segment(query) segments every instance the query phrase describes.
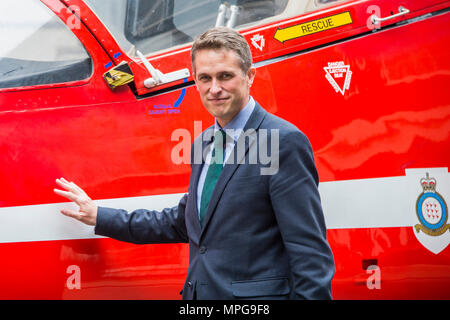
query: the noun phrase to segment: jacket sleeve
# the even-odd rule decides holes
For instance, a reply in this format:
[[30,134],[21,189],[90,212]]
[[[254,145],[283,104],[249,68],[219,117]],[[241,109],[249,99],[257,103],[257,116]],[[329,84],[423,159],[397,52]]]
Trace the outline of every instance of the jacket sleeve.
[[188,242],[187,233],[185,223],[185,209],[187,198],[187,193],[182,198],[177,206],[170,208],[163,209],[162,211],[155,211],[143,209],[139,209],[129,213],[126,210],[101,207],[98,207],[97,220],[95,227],[95,233],[101,235],[113,238],[117,240],[139,244],[162,243],[184,243]]
[[270,177],[270,195],[273,207],[285,247],[288,253],[293,280],[294,291],[297,299],[331,299],[331,280],[334,274],[334,261],[332,253],[326,238],[326,228],[318,188],[318,175],[314,162],[312,148],[306,136],[299,131],[292,131],[280,137],[279,160],[279,167],[278,172]]

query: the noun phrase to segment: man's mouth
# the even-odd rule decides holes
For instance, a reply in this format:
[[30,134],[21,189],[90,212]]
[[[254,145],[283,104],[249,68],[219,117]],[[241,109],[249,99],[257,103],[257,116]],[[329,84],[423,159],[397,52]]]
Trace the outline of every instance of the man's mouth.
[[213,102],[223,102],[228,100],[230,98],[226,97],[224,98],[208,98],[208,101]]

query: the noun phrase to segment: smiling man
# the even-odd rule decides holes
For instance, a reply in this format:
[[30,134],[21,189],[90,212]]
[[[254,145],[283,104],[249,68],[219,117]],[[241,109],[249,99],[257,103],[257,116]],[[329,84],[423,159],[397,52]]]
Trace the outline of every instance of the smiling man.
[[[222,47],[214,48],[214,46],[208,49],[209,41],[199,42],[193,44],[191,53],[193,70],[197,88],[199,92],[203,104],[210,114],[214,116],[218,123],[223,128],[229,122],[246,106],[249,101],[249,89],[254,79],[256,70],[248,62],[247,50],[243,50],[245,55],[242,59],[237,51],[230,48]],[[247,63],[243,60],[246,59]]]
[[[318,177],[314,162],[312,149],[306,136],[293,125],[286,121],[266,112],[249,94],[255,75],[248,43],[237,31],[221,27],[208,30],[194,41],[191,52],[194,77],[203,105],[215,119],[215,124],[200,135],[193,143],[200,142],[201,149],[192,151],[207,154],[203,162],[193,163],[188,193],[182,197],[178,206],[158,211],[142,209],[129,213],[118,209],[98,207],[81,188],[63,178],[56,181],[66,191],[55,189],[55,192],[77,203],[80,208],[78,212],[62,210],[63,214],[95,226],[95,233],[124,241],[136,243],[150,243],[189,242],[190,253],[187,277],[182,293],[183,299],[331,299],[331,280],[334,274],[334,263],[332,253],[326,239],[326,229],[318,191]],[[279,155],[278,170],[273,174],[261,175],[262,163],[249,163],[246,159],[259,144],[247,142],[245,132],[249,131],[256,133],[266,132],[268,140],[277,137],[277,144],[271,144],[270,151]],[[234,159],[240,145],[244,146],[243,159]],[[208,130],[215,134],[205,137]]]

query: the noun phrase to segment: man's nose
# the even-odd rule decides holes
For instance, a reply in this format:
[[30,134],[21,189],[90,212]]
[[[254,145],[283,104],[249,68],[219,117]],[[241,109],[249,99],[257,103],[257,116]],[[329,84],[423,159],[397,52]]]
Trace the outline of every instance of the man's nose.
[[220,82],[215,79],[213,79],[211,84],[210,93],[214,94],[218,94],[222,90]]

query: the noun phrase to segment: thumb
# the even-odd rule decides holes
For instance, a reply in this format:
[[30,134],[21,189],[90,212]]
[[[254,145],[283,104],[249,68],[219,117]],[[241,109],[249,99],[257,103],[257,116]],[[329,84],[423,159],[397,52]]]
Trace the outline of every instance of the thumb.
[[72,210],[68,209],[61,209],[60,211],[63,215],[79,220],[83,217],[78,213]]

